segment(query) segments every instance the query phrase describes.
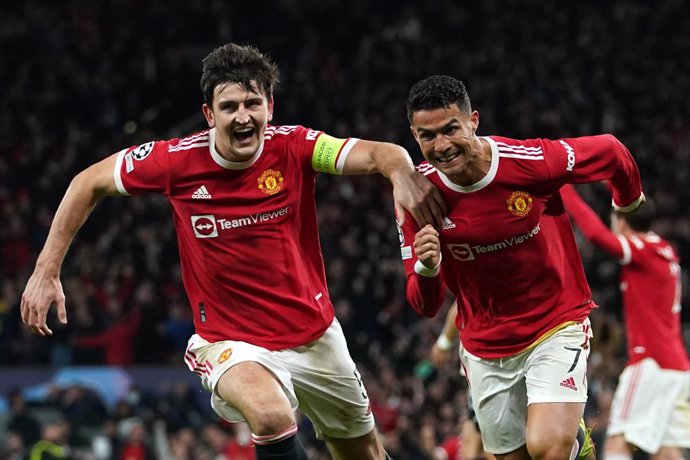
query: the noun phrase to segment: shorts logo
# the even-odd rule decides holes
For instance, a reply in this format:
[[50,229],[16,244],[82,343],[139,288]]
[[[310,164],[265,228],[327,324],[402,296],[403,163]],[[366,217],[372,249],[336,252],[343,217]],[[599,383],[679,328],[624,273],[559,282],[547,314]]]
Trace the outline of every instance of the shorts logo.
[[526,216],[532,208],[532,204],[533,200],[527,192],[519,191],[514,191],[509,197],[506,201],[507,207],[510,212],[514,215],[520,217]]
[[268,195],[273,195],[279,192],[283,188],[284,182],[281,172],[276,170],[269,169],[265,170],[257,180],[258,184],[258,188],[263,192]]
[[196,237],[199,238],[213,238],[218,237],[218,233],[215,216],[213,215],[197,215],[191,217],[192,226]]
[[222,364],[224,362],[228,359],[229,359],[233,352],[232,348],[227,348],[229,349],[226,349],[218,356],[217,361],[218,364]]
[[577,391],[577,387],[574,379],[572,376],[560,382],[560,386],[576,391]]
[[152,141],[141,145],[135,149],[131,152],[132,156],[135,160],[142,160],[146,158],[151,152],[153,150],[154,142]]
[[475,260],[475,257],[469,244],[465,243],[459,244],[449,244],[448,247],[453,258],[462,261],[468,261]]

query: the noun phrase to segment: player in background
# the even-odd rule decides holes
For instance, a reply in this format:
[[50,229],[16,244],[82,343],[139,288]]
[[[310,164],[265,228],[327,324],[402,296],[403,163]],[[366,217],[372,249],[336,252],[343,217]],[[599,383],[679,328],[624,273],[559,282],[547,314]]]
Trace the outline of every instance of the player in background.
[[190,339],[184,360],[211,394],[211,406],[222,418],[233,422],[246,420],[252,430],[258,459],[305,459],[305,451],[297,439],[294,411],[297,407],[312,420],[318,436],[324,439],[336,459],[381,459],[387,457],[377,436],[366,392],[349,351],[329,297],[318,236],[315,199],[315,179],[318,173],[347,174],[381,173],[391,181],[396,209],[407,209],[424,224],[442,220],[444,206],[435,188],[415,170],[406,150],[393,144],[356,139],[341,139],[301,126],[270,126],[274,108],[273,90],[278,81],[278,67],[253,47],[228,44],[211,52],[203,61],[201,84],[204,101],[201,109],[210,129],[185,138],[151,142],[122,150],[84,170],[73,179],[57,211],[46,242],[21,298],[22,321],[39,335],[52,335],[45,319],[52,303],[56,304],[59,321],[67,322],[65,298],[60,281],[60,268],[71,241],[98,201],[104,196],[159,193],[169,198],[178,240],[184,285],[193,311],[196,333]]
[[690,448],[690,361],[682,336],[680,316],[681,306],[681,270],[678,257],[670,244],[650,229],[654,220],[655,208],[650,201],[630,216],[612,213],[610,231],[594,211],[587,205],[572,186],[565,186],[561,192],[567,211],[586,239],[618,259],[621,265],[620,284],[626,329],[628,360],[619,380],[612,404],[603,456],[604,460],[632,460],[632,445],[644,451],[655,460],[682,460],[682,448]]
[[[471,459],[475,460],[486,459],[493,459],[493,456],[485,451],[482,444],[481,435],[474,410],[471,403],[471,397],[468,393],[468,405],[467,416],[461,421],[461,431],[456,440],[447,440],[435,450],[436,457],[440,460],[454,460]],[[445,317],[444,326],[430,352],[430,358],[434,366],[438,369],[449,369],[457,365],[459,345],[459,332],[456,321],[458,311],[456,300],[450,306]],[[464,371],[460,365],[459,370],[462,377],[466,378]]]
[[612,186],[614,206],[625,213],[634,210],[644,200],[638,168],[628,150],[610,134],[557,140],[540,139],[518,140],[496,136],[478,137],[479,113],[473,109],[463,83],[449,76],[432,76],[415,84],[408,95],[407,110],[412,132],[426,160],[417,167],[437,186],[449,210],[442,227],[420,226],[408,217],[402,225],[402,256],[407,276],[407,299],[417,312],[429,318],[437,314],[448,289],[457,297],[461,361],[465,369],[485,449],[500,460],[585,458],[593,456],[593,447],[582,418],[587,395],[586,366],[591,334],[588,314],[595,306],[585,276],[570,223],[558,191],[564,183],[608,180]]

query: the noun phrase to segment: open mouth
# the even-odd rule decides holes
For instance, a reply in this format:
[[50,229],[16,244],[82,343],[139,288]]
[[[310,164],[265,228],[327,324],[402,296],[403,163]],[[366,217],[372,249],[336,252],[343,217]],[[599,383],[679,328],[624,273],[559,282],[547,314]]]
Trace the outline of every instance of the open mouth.
[[245,127],[243,128],[236,129],[233,133],[234,138],[238,140],[239,142],[243,143],[247,141],[253,137],[255,130],[253,127]]
[[446,164],[451,162],[457,158],[461,156],[461,152],[455,151],[457,152],[453,152],[442,155],[437,156],[436,159],[437,162],[442,164]]

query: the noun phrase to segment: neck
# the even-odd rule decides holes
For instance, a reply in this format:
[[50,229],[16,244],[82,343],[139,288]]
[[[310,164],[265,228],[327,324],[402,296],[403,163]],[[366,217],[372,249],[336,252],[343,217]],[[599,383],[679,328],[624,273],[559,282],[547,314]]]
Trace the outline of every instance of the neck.
[[472,158],[468,163],[461,173],[448,178],[453,182],[464,187],[472,185],[478,182],[486,176],[489,172],[492,160],[492,154],[491,145],[486,141],[476,137],[476,144],[473,149],[472,154]]

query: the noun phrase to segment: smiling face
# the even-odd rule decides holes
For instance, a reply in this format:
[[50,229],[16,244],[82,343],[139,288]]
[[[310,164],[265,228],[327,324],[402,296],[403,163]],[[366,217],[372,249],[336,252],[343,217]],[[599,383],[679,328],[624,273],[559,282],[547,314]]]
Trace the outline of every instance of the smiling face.
[[241,162],[251,160],[258,150],[264,138],[265,129],[273,114],[273,100],[268,98],[258,88],[253,81],[250,90],[237,83],[232,83],[215,86],[212,105],[204,104],[202,110],[210,128],[216,128],[216,137],[215,146],[218,153],[228,161]]
[[479,163],[484,157],[481,143],[476,134],[476,130],[479,124],[479,115],[476,110],[469,113],[461,111],[456,104],[451,104],[449,107],[415,111],[411,117],[411,130],[420,147],[422,153],[426,160],[438,170],[458,183],[464,185],[476,182],[476,172],[481,168]]

